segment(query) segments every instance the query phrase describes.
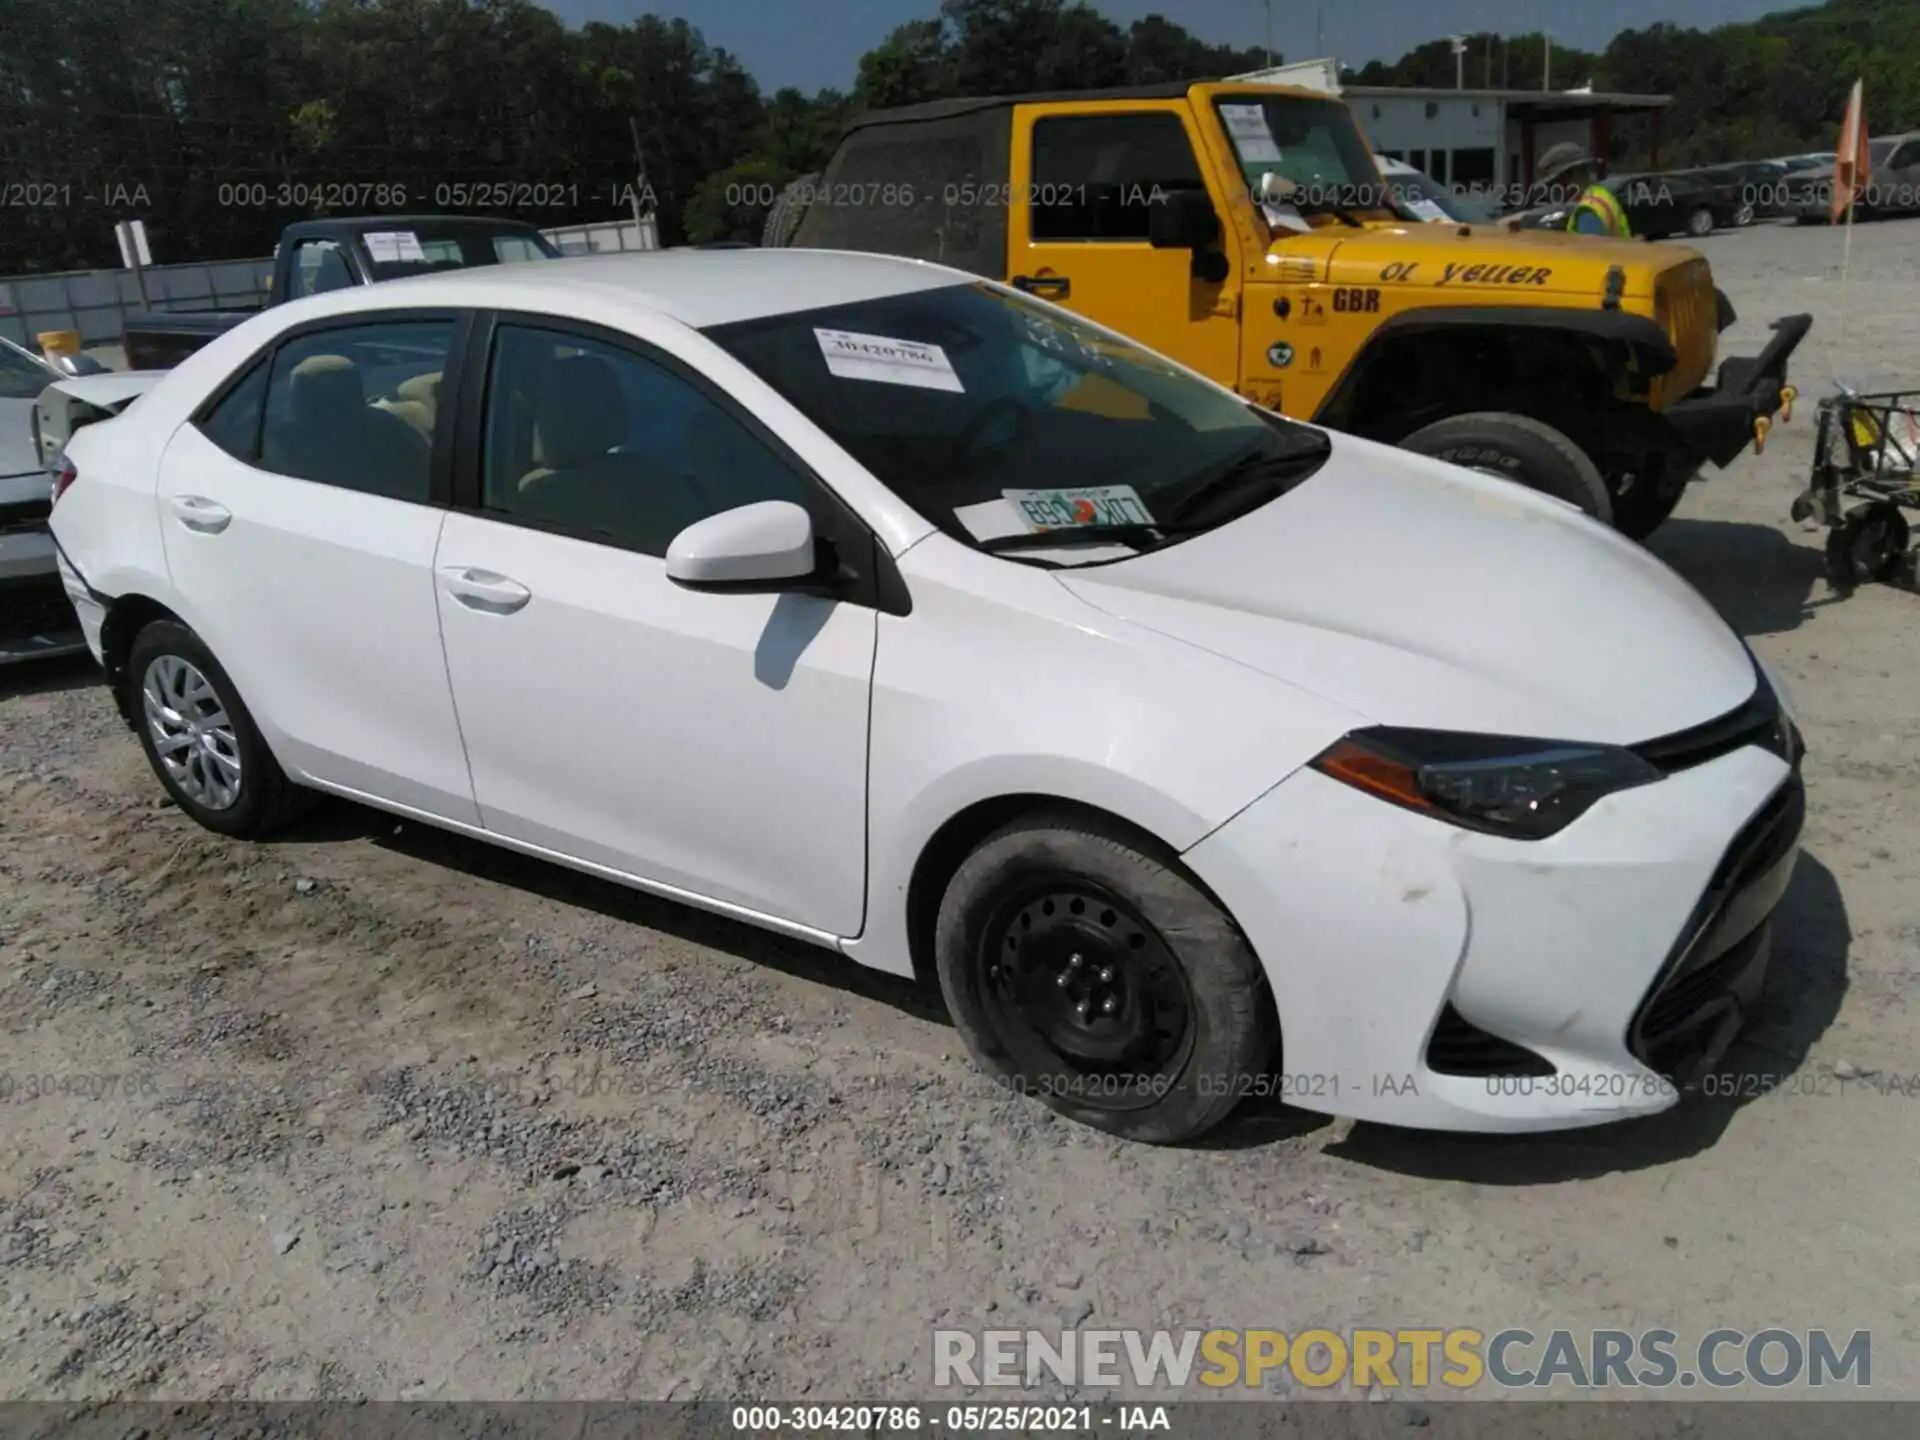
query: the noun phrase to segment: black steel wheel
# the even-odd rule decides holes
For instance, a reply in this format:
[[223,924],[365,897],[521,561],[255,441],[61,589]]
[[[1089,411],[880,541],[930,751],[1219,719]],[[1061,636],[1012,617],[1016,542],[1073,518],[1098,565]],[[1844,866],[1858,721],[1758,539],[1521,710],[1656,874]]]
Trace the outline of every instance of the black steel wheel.
[[1127,1138],[1165,1144],[1193,1138],[1217,1124],[1255,1084],[1274,1052],[1278,1028],[1263,969],[1232,921],[1165,848],[1103,816],[1066,810],[1036,813],[989,835],[957,869],[941,901],[935,929],[935,962],[948,1010],[984,1072],[1070,1118]]
[[978,960],[984,966],[982,995],[999,1036],[1029,1073],[1054,1076],[1093,1109],[1128,1110],[1150,1105],[1185,1065],[1193,1046],[1192,1000],[1184,973],[1163,937],[1125,900],[1105,888],[1065,872],[1036,873],[1028,884],[1010,891],[984,929]]

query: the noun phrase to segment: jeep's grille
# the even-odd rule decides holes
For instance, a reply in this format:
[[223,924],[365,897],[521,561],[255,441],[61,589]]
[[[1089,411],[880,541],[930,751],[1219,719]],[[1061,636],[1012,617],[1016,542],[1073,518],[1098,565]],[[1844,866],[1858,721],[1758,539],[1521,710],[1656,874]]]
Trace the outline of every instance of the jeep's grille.
[[1717,299],[1709,265],[1704,259],[1694,259],[1667,270],[1657,278],[1657,309],[1679,360],[1674,369],[1659,382],[1657,403],[1663,407],[1685,397],[1706,381],[1715,357],[1718,331]]

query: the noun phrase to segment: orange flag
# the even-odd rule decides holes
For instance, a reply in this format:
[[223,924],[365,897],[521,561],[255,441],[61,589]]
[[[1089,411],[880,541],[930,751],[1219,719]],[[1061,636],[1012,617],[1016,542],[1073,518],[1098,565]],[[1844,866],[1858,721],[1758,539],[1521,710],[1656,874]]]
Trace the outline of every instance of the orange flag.
[[1857,80],[1851,91],[1836,152],[1836,163],[1830,207],[1830,220],[1835,223],[1852,208],[1856,193],[1868,184],[1871,174],[1868,131],[1864,112],[1863,81]]

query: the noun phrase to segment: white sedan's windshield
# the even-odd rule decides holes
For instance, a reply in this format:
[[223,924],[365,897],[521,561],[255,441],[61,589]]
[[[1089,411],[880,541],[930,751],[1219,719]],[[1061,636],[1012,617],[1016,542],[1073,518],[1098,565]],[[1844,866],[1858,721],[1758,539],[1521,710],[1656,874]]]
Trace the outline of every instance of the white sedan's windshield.
[[[1324,436],[1241,402],[1137,345],[1107,336],[1053,305],[1020,299],[983,284],[959,285],[710,328],[706,333],[769,383],[927,519],[959,539],[988,541],[1059,526],[1151,525],[1189,517],[1188,499],[1213,476],[1324,455]],[[1208,506],[1213,524],[1231,517]]]
[[0,344],[0,398],[13,399],[31,399],[37,397],[55,378],[54,374],[35,358],[6,344]]

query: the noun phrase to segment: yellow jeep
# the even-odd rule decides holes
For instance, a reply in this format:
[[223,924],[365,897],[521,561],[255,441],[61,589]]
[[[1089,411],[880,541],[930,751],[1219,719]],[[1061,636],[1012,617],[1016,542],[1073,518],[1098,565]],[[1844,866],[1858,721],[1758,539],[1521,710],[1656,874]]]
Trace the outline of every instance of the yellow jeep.
[[1507,476],[1572,502],[1637,538],[1660,524],[1703,463],[1724,467],[1792,406],[1786,361],[1811,324],[1805,315],[1780,320],[1760,357],[1723,361],[1711,387],[1718,335],[1734,318],[1703,257],[1690,249],[1485,226],[1421,223],[1394,200],[1351,113],[1337,98],[1284,86],[1226,82],[1066,94],[942,101],[865,115],[845,133],[824,172],[790,186],[769,217],[766,243],[884,252],[935,260],[1014,285],[1126,333],[1278,412]]

